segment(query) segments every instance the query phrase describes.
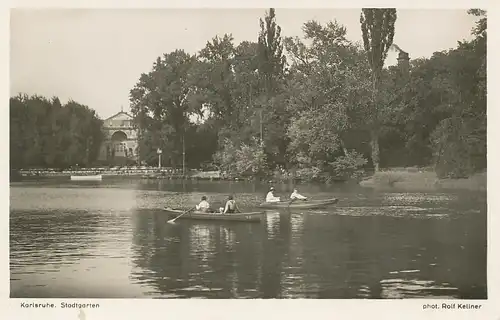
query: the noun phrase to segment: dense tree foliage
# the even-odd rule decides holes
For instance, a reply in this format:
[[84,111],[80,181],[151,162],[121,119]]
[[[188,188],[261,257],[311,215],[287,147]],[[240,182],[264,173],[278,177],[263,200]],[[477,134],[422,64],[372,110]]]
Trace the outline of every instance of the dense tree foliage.
[[177,50],[157,59],[153,66],[153,70],[147,74],[142,74],[138,82],[130,94],[131,108],[136,124],[139,129],[139,151],[141,159],[151,161],[158,148],[163,150],[166,156],[163,158],[166,164],[174,167],[183,165],[186,146],[186,135],[190,125],[189,116],[199,111],[200,107],[197,101],[197,96],[192,85],[192,70],[197,61],[195,57],[188,54],[181,50]]
[[[345,179],[359,174],[361,169],[395,166],[434,166],[440,176],[465,176],[486,168],[486,11],[474,9],[468,12],[479,17],[472,41],[460,42],[455,50],[435,53],[430,59],[416,59],[403,66],[384,67],[384,62],[390,47],[402,50],[393,43],[396,9],[362,9],[360,22],[363,38],[362,44],[350,42],[346,37],[347,29],[335,21],[322,25],[314,20],[304,23],[302,36],[282,38],[274,9],[270,9],[260,21],[260,30],[255,42],[243,42],[236,46],[230,34],[214,37],[197,55],[181,61],[165,59],[162,71],[158,71],[158,61],[150,75],[143,75],[131,94],[133,110],[141,129],[151,133],[143,142],[146,153],[161,145],[174,155],[180,151],[179,144],[174,143],[182,127],[203,128],[202,134],[189,138],[202,142],[190,149],[191,164],[197,164],[196,154],[204,153],[212,155],[212,164],[228,174],[256,176],[264,176],[284,169],[303,179]],[[183,87],[179,101],[185,101],[182,107],[161,95],[179,96],[176,87],[160,86],[160,83],[181,82]],[[197,124],[190,123],[190,114],[199,114],[203,120]],[[175,118],[168,114],[173,107],[183,111]]]
[[74,101],[70,101],[63,106],[56,96],[50,100],[39,96],[20,95],[10,98],[10,164],[12,169],[16,169],[29,167],[64,168],[77,165],[82,166],[88,166],[97,159],[103,137],[101,128],[102,123],[93,110]]
[[[457,48],[446,52],[437,53],[430,59],[415,67],[416,79],[422,82],[425,77],[430,80],[432,87],[429,93],[424,95],[422,90],[413,87],[414,98],[409,105],[412,111],[411,120],[421,123],[425,121],[427,125],[436,125],[430,130],[413,130],[427,139],[419,143],[430,142],[429,147],[439,176],[464,177],[486,168],[486,128],[487,124],[486,107],[486,12],[473,10],[469,13],[481,16],[473,32],[476,37],[471,42],[460,42]],[[427,108],[427,113],[420,109],[424,103],[430,104],[434,109]]]
[[366,110],[367,101],[364,91],[369,88],[369,71],[364,54],[360,48],[346,40],[346,29],[335,22],[322,26],[313,20],[304,24],[304,42],[297,37],[284,39],[293,63],[291,67],[292,80],[288,81],[288,112],[293,116],[287,132],[290,141],[289,152],[292,162],[301,176],[311,173],[311,179],[323,175],[341,179],[345,174],[338,165],[346,159],[351,159],[361,166],[366,162],[358,159],[358,152],[355,152],[359,140],[352,139],[364,125],[363,114]]

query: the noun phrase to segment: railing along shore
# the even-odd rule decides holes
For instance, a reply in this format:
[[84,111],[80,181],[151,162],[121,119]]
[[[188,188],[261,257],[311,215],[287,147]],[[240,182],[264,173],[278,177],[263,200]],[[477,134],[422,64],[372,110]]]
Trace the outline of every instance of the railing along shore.
[[23,169],[16,171],[23,177],[60,177],[101,175],[105,176],[114,177],[122,176],[127,177],[154,178],[159,179],[164,178],[168,179],[181,178],[199,179],[218,180],[224,180],[229,178],[222,176],[219,171],[209,171],[189,170],[188,169],[184,175],[180,169],[165,169],[151,168],[137,169],[124,167],[116,169],[112,168],[87,168],[68,170],[46,169]]

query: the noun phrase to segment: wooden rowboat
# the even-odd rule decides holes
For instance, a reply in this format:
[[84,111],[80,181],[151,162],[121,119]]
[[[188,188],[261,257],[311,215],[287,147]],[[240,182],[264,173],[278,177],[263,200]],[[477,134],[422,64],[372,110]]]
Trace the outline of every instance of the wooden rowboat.
[[102,175],[78,175],[74,176],[72,175],[70,179],[72,181],[101,181],[102,179]]
[[[193,211],[186,214],[178,218],[181,219],[209,220],[230,221],[255,222],[261,222],[264,216],[264,212],[256,212],[234,213],[229,214],[213,213],[205,213],[197,211]],[[178,216],[186,211],[183,210],[167,208],[162,209],[168,214],[173,217]]]
[[260,204],[259,207],[268,209],[289,208],[310,209],[319,208],[323,208],[337,203],[339,199],[333,198],[332,199],[320,200],[307,200],[309,201],[296,200],[290,204],[290,200],[271,203],[265,202]]

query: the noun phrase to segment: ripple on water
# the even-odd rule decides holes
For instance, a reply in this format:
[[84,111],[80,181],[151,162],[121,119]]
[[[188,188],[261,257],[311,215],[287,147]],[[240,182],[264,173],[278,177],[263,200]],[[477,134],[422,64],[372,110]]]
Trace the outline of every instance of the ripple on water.
[[199,292],[216,291],[221,291],[224,289],[222,288],[209,288],[204,286],[198,285],[194,285],[196,286],[193,286],[177,289],[177,291],[195,291]]
[[412,298],[429,298],[430,295],[432,298],[449,299],[458,298],[458,288],[453,287],[446,284],[445,283],[439,284],[431,280],[407,279],[395,278],[381,280],[380,282],[382,289],[381,297],[389,299]]
[[457,195],[442,193],[387,193],[389,194],[384,194],[382,202],[383,205],[389,204],[390,205],[399,205],[432,204],[442,204],[447,203],[451,201],[455,201],[458,197]]
[[393,274],[406,273],[417,273],[421,271],[419,270],[416,269],[412,270],[407,270],[393,271],[389,272],[389,274]]
[[151,298],[156,299],[173,299],[188,298],[184,295],[172,293],[167,293],[167,294],[160,292],[152,292],[154,293],[150,293],[150,295],[155,295]]
[[331,212],[327,211],[316,211],[317,214],[361,217],[368,216],[383,216],[395,218],[429,219],[437,219],[450,218],[452,211],[445,208],[422,208],[411,206],[377,206],[373,207],[336,207],[334,211]]

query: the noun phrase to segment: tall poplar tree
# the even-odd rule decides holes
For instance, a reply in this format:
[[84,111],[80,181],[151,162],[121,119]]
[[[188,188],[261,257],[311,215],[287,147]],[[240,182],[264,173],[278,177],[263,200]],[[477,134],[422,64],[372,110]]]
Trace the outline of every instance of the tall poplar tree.
[[259,48],[259,70],[264,80],[264,86],[267,94],[272,94],[277,88],[277,80],[283,76],[284,67],[286,62],[285,57],[283,54],[283,46],[281,34],[281,27],[276,23],[275,8],[270,8],[265,17],[264,20],[260,19],[260,31],[258,40]]
[[[286,128],[290,119],[285,109],[286,103],[281,95],[283,87],[286,59],[283,53],[283,42],[281,34],[281,28],[276,22],[275,8],[270,8],[263,19],[260,19],[260,29],[258,40],[258,69],[260,81],[260,105],[259,115],[260,121],[260,138],[262,146],[264,147],[268,158],[272,162],[277,162],[283,166],[285,163],[288,141],[286,137]],[[267,123],[271,123],[271,126],[266,126]]]
[[396,9],[362,9],[360,19],[364,48],[367,53],[368,61],[371,69],[373,89],[372,94],[372,104],[370,118],[366,120],[370,127],[372,156],[372,160],[375,170],[378,171],[380,158],[379,151],[379,137],[381,121],[379,112],[381,107],[378,100],[379,92],[379,82],[387,53],[393,42],[395,31],[395,22],[397,18]]
[[[275,8],[270,8],[264,19],[260,19],[260,30],[258,40],[258,67],[259,75],[262,80],[261,86],[263,87],[264,91],[265,102],[268,102],[276,94],[278,87],[278,80],[283,78],[283,73],[286,61],[283,51],[283,46],[281,34],[281,27],[276,23]],[[261,140],[262,138],[262,129],[261,130]],[[262,119],[262,112],[261,114],[261,121]]]

